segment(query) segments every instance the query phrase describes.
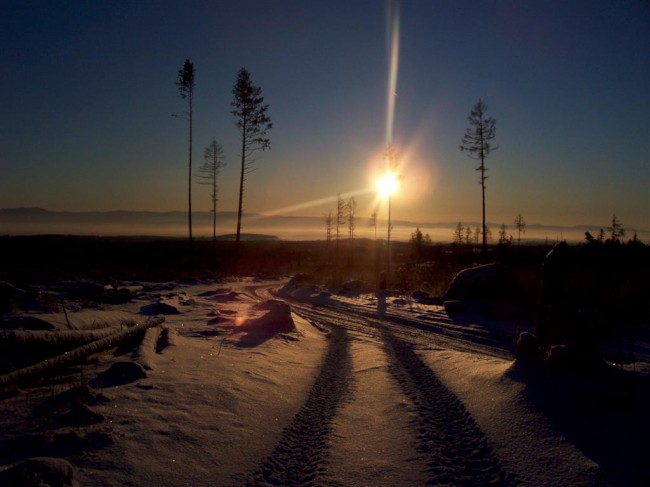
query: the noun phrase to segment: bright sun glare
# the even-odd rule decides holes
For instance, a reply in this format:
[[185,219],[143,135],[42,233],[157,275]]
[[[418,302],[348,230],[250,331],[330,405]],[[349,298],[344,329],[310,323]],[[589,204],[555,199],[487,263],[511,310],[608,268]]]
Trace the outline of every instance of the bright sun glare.
[[379,192],[382,197],[387,197],[394,193],[397,189],[398,185],[398,180],[396,174],[392,173],[388,173],[383,176],[377,181],[377,188]]

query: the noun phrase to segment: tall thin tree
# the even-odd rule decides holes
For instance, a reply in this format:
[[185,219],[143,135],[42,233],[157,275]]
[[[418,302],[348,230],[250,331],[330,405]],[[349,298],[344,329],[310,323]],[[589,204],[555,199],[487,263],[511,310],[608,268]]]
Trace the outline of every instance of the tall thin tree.
[[492,147],[491,142],[495,137],[495,132],[496,128],[494,119],[486,116],[487,106],[480,98],[468,117],[469,125],[458,149],[468,152],[469,157],[480,161],[479,166],[475,169],[480,172],[479,183],[482,189],[482,225],[483,229],[482,250],[484,257],[487,252],[486,206],[485,201],[486,176],[487,168],[485,165],[485,160],[489,155],[492,150],[496,150],[499,147]]
[[352,267],[354,260],[354,240],[356,217],[357,204],[354,196],[351,196],[348,200],[346,204],[347,219],[349,235],[349,251],[348,256],[349,266]]
[[340,247],[339,242],[341,238],[342,227],[346,224],[347,210],[345,201],[340,194],[337,194],[337,201],[335,219],[335,261],[334,270],[335,274],[334,281],[338,282],[340,276],[339,272],[340,252]]
[[337,196],[336,223],[336,228],[335,226],[336,234],[336,256],[338,260],[339,237],[340,233],[340,229],[346,222],[346,206],[347,206],[345,201],[339,193]]
[[325,215],[326,237],[326,245],[329,249],[329,245],[331,240],[332,231],[333,219],[332,212],[330,209],[327,215]]
[[347,213],[347,219],[349,231],[349,236],[351,245],[354,239],[355,225],[357,204],[354,196],[351,196],[348,201],[346,205]]
[[376,211],[372,213],[370,217],[370,226],[373,227],[374,227],[374,239],[377,240],[377,211]]
[[230,112],[236,117],[236,125],[239,130],[241,138],[241,146],[240,153],[241,161],[240,184],[235,250],[235,273],[237,270],[239,255],[241,226],[243,207],[244,185],[247,175],[254,170],[254,164],[256,160],[252,157],[256,151],[270,149],[270,140],[267,136],[267,131],[272,128],[272,122],[267,112],[269,105],[263,103],[264,99],[261,95],[261,88],[253,85],[251,79],[249,71],[242,67],[238,73],[237,80],[232,91],[234,99],[231,105],[234,109]]
[[219,199],[219,193],[218,178],[221,168],[226,166],[223,155],[223,150],[220,144],[213,138],[209,146],[204,149],[204,163],[199,169],[196,175],[200,185],[201,184],[210,186],[210,193],[211,211],[213,214],[213,245],[216,241],[216,210]]
[[521,233],[525,233],[526,223],[522,215],[518,214],[515,219],[514,222],[515,225],[518,230],[518,246],[520,246],[521,237]]
[[190,269],[192,266],[192,196],[191,192],[192,186],[192,147],[193,125],[193,105],[195,81],[195,72],[193,63],[187,58],[178,73],[178,79],[176,84],[180,94],[181,98],[187,101],[188,107],[182,118],[187,119],[189,123],[189,150],[188,179],[188,220],[190,263]]

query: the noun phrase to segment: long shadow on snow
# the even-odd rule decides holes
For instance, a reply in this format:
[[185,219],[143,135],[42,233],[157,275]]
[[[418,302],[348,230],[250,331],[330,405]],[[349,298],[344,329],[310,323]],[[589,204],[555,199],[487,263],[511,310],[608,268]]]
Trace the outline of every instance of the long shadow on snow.
[[268,332],[257,330],[254,331],[246,332],[240,337],[238,341],[235,345],[241,348],[253,348],[258,346],[271,339],[277,335],[277,333]]
[[603,365],[602,369],[590,372],[573,370],[547,364],[532,364],[515,362],[506,375],[526,384],[524,396],[526,403],[546,416],[570,442],[601,467],[607,485],[644,486],[650,485],[650,469],[647,464],[647,442],[650,435],[650,377],[642,377],[630,372]]
[[81,453],[103,448],[113,444],[113,440],[110,434],[102,432],[85,432],[71,431],[61,432],[55,431],[45,435],[41,433],[10,438],[0,441],[0,453],[3,463],[13,463],[25,460],[32,457],[47,456],[70,458]]

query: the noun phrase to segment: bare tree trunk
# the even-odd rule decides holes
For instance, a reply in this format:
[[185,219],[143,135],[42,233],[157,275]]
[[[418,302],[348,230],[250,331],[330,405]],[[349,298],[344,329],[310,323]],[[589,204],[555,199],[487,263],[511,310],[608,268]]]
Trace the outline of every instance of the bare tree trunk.
[[238,217],[236,233],[234,264],[234,272],[236,276],[238,273],[239,255],[240,247],[240,239],[243,204],[243,199],[245,168],[245,153],[246,129],[244,126],[242,137],[241,160],[240,189],[238,207]]
[[482,249],[482,253],[484,257],[487,255],[487,237],[486,220],[485,197],[484,169],[483,158],[481,163],[482,195],[482,222],[483,230]]
[[188,187],[188,215],[189,237],[189,271],[191,276],[193,272],[193,247],[192,224],[192,199],[191,195],[192,183],[192,141],[193,123],[192,116],[193,118],[192,95],[190,95],[189,106],[189,156]]

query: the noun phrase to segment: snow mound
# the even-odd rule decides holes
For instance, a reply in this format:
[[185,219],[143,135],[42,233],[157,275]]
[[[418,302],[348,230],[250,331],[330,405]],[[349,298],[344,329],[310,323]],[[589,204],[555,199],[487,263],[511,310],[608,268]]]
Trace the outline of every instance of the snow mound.
[[461,270],[453,279],[445,296],[445,300],[469,300],[486,298],[489,299],[496,299],[511,298],[516,295],[517,291],[516,282],[509,272],[496,264],[489,264]]
[[240,300],[239,295],[241,294],[235,291],[231,291],[225,294],[216,294],[213,299],[217,302],[231,302]]
[[170,304],[161,301],[161,302],[154,303],[147,305],[141,307],[140,313],[147,316],[166,315],[179,314],[178,308]]
[[59,458],[39,457],[35,457],[27,460],[15,466],[0,473],[0,484],[5,485],[11,485],[27,487],[36,487],[46,485],[52,487],[74,487],[78,485],[75,479],[75,471],[71,464],[67,461]]
[[269,309],[266,314],[259,318],[247,320],[240,328],[245,331],[262,331],[273,334],[280,333],[288,333],[296,330],[295,324],[291,315],[291,307],[286,303],[272,300],[268,302],[267,307],[261,309]]

